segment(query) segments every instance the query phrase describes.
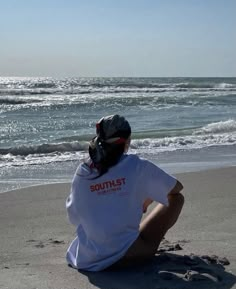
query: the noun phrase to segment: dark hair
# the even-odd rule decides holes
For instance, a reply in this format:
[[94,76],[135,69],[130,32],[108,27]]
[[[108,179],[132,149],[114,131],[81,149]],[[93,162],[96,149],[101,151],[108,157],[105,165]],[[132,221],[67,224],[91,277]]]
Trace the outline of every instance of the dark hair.
[[111,167],[117,164],[124,152],[127,139],[131,136],[131,129],[129,124],[125,118],[118,115],[114,115],[103,118],[96,124],[97,131],[97,137],[93,138],[90,143],[89,148],[89,154],[93,164],[99,171],[99,175],[98,177],[106,173],[109,169]]
[[117,144],[108,144],[104,142],[99,145],[99,149],[100,151],[101,157],[98,162],[96,158],[95,154],[97,154],[97,148],[93,149],[91,148],[94,146],[94,142],[96,142],[96,140],[92,140],[90,143],[89,150],[89,154],[92,161],[94,165],[98,170],[99,172],[99,177],[107,172],[109,168],[117,164],[119,161],[124,152],[125,148],[125,143]]

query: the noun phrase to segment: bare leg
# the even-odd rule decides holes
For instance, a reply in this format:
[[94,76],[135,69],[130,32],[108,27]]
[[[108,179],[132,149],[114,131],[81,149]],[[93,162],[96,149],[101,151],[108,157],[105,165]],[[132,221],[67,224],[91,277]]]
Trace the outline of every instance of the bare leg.
[[140,225],[140,234],[138,238],[131,246],[126,253],[126,255],[116,264],[119,266],[128,265],[133,262],[142,262],[154,256],[158,248],[161,241],[167,232],[176,222],[179,216],[183,206],[184,202],[184,198],[182,194],[178,193],[169,196],[169,206],[167,207],[159,203],[152,211],[143,221]]
[[178,194],[169,196],[169,206],[167,207],[159,203],[152,211],[143,221],[140,226],[140,235],[143,240],[148,243],[149,247],[153,247],[153,253],[154,255],[161,241],[167,232],[176,222],[179,216],[182,209],[184,202],[184,196],[180,193]]

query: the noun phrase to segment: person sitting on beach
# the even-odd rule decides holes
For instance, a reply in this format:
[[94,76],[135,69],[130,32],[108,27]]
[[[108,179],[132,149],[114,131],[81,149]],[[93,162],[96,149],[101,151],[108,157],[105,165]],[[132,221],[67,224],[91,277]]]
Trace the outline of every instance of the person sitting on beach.
[[[89,159],[79,165],[72,182],[71,192],[66,202],[69,221],[77,227],[77,235],[69,247],[66,256],[68,264],[74,268],[89,271],[99,271],[112,266],[124,266],[145,261],[154,256],[162,239],[170,228],[176,223],[184,203],[184,197],[180,192],[183,188],[182,184],[172,176],[168,174],[151,162],[132,154],[127,154],[131,139],[131,128],[128,122],[124,117],[116,115],[101,118],[96,125],[96,135],[89,144]],[[159,202],[147,217],[141,222],[142,215],[153,201]]]

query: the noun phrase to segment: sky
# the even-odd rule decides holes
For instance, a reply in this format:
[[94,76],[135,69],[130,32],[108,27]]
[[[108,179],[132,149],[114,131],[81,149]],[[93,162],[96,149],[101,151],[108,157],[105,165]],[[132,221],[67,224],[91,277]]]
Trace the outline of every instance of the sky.
[[74,0],[0,0],[0,76],[41,76],[64,77],[111,77],[179,77],[183,76],[202,77],[212,76],[217,77],[236,77],[236,0]]

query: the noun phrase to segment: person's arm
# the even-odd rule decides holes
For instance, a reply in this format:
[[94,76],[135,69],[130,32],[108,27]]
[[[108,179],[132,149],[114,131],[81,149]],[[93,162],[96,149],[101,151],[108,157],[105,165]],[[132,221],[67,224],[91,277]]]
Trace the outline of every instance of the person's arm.
[[184,197],[181,192],[183,190],[183,186],[177,179],[177,182],[175,186],[169,193],[167,196],[169,204],[169,205],[173,204],[174,205],[178,203],[179,201],[182,202],[184,201]]

